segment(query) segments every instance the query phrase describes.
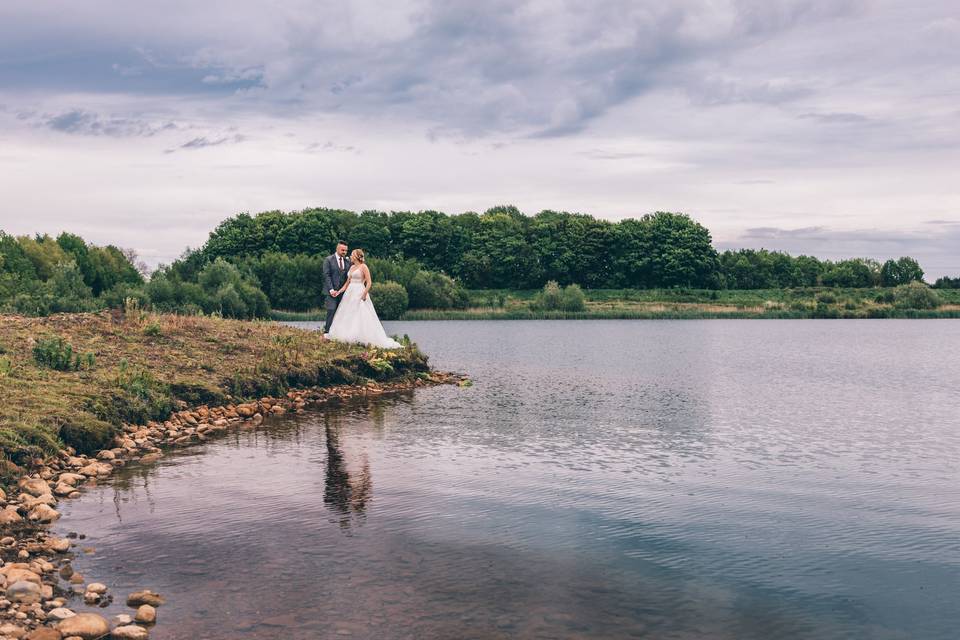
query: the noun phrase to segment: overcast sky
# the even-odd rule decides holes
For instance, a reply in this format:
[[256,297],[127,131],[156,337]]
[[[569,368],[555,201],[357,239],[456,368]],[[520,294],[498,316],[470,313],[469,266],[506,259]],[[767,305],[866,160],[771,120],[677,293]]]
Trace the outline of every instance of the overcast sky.
[[710,228],[718,247],[764,247],[827,257],[916,255],[930,277],[960,272],[960,7],[955,0],[718,0],[450,1],[167,0],[163,2],[96,0],[3,0],[0,11],[0,228],[10,233],[75,231],[89,240],[135,248],[148,263],[169,262],[188,246],[199,246],[219,221],[238,212],[325,206],[355,209],[468,211],[511,202],[530,214],[545,208],[583,212],[614,220],[660,210],[685,211]]

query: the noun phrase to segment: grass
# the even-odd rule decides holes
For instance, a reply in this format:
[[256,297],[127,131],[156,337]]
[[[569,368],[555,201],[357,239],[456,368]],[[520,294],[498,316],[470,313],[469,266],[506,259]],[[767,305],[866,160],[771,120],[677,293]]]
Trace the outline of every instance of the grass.
[[[796,289],[725,290],[671,289],[637,290],[629,289],[614,290],[604,289],[586,290],[586,309],[582,312],[538,311],[531,308],[531,302],[539,290],[474,290],[469,292],[471,307],[461,310],[414,309],[406,311],[402,320],[589,319],[745,319],[866,318],[960,318],[960,290],[936,290],[943,304],[936,310],[898,309],[891,303],[891,289],[817,288]],[[273,319],[289,321],[323,321],[326,311],[318,310],[304,313],[273,311]]]
[[[410,344],[400,351],[373,350],[322,341],[320,334],[276,324],[190,316],[163,315],[135,312],[127,314],[61,314],[39,319],[0,314],[0,475],[12,475],[11,467],[50,454],[66,444],[88,453],[107,446],[123,424],[166,418],[172,410],[200,404],[218,404],[283,393],[292,388],[398,378],[427,370],[426,357]],[[81,366],[58,370],[36,361],[34,346],[55,343],[63,348],[70,344],[73,353],[92,354]]]

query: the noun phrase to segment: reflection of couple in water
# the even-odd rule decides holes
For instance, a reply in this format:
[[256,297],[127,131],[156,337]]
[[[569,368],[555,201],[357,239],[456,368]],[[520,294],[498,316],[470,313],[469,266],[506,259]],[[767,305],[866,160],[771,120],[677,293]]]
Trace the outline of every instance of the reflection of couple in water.
[[372,493],[372,484],[369,461],[365,452],[359,456],[359,469],[346,458],[340,442],[340,425],[328,415],[325,426],[327,455],[324,502],[339,518],[340,525],[345,528],[350,526],[353,516],[362,517]]

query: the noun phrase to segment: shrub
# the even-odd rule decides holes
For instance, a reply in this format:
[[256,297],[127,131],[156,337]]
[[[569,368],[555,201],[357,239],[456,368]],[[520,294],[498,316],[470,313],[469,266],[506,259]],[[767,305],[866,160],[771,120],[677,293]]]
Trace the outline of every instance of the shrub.
[[561,309],[568,312],[580,312],[585,310],[585,296],[579,285],[573,284],[564,288],[561,298]]
[[439,272],[419,271],[410,281],[406,287],[411,308],[428,308],[439,309],[464,308],[469,305],[469,297],[457,284],[453,279]]
[[880,292],[875,297],[875,302],[883,304],[891,304],[895,302],[895,296],[893,291],[888,289]]
[[398,283],[390,281],[382,281],[374,283],[371,292],[371,297],[374,302],[380,318],[384,320],[398,320],[407,309],[409,304],[408,294],[405,288]]
[[122,282],[115,285],[101,295],[101,301],[107,308],[114,309],[122,309],[126,307],[128,299],[136,300],[139,308],[144,309],[148,308],[150,304],[150,299],[144,287],[137,285],[133,285],[129,283]]
[[549,281],[535,297],[531,305],[534,308],[540,310],[555,310],[560,308],[562,304],[562,291],[559,285],[556,281]]
[[940,306],[940,299],[937,293],[924,283],[915,281],[907,284],[897,286],[894,290],[894,303],[897,308],[904,309],[935,309]]
[[78,371],[83,365],[91,369],[94,364],[94,357],[92,353],[88,353],[82,356],[74,351],[72,345],[62,338],[57,336],[46,338],[40,338],[33,347],[33,356],[38,365],[44,366],[61,371]]
[[837,299],[835,295],[829,292],[825,292],[817,295],[815,300],[819,303],[828,304],[832,304],[836,303]]
[[158,322],[154,321],[144,327],[143,332],[144,336],[154,337],[158,337],[162,335],[162,331],[160,326]]

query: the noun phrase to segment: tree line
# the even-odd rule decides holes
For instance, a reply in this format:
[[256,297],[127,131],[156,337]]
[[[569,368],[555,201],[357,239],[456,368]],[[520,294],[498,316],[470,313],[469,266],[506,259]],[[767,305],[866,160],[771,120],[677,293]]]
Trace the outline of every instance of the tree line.
[[756,289],[818,286],[855,287],[893,286],[923,279],[923,271],[916,260],[907,256],[884,262],[861,258],[833,261],[775,251],[746,249],[717,252],[708,229],[683,213],[658,212],[614,223],[587,215],[546,210],[529,217],[512,206],[497,206],[481,214],[470,212],[451,216],[438,211],[354,212],[338,209],[317,208],[294,212],[269,211],[254,215],[243,213],[223,221],[212,233],[204,246],[186,258],[200,264],[219,257],[229,260],[259,260],[268,255],[305,256],[327,254],[339,239],[382,259],[414,261],[426,269],[448,275],[470,289],[539,289],[552,280],[563,286],[576,284],[584,288],[661,288]]
[[[438,211],[388,212],[314,208],[293,212],[269,211],[254,215],[242,213],[225,220],[210,233],[207,243],[147,276],[133,253],[114,246],[96,247],[73,234],[13,236],[0,232],[0,309],[35,315],[121,306],[128,301],[163,311],[216,313],[239,318],[265,317],[271,309],[301,311],[319,307],[322,301],[322,261],[340,239],[366,250],[384,308],[384,318],[396,317],[408,308],[462,308],[470,304],[466,289],[542,289],[545,285],[591,289],[766,289],[812,287],[890,287],[923,280],[923,269],[910,256],[884,262],[861,258],[833,261],[766,250],[716,251],[709,230],[683,213],[659,212],[615,223],[576,213],[544,211],[529,217],[512,206],[498,206],[483,212],[448,215]],[[940,278],[934,287],[960,288],[960,278]]]

